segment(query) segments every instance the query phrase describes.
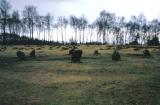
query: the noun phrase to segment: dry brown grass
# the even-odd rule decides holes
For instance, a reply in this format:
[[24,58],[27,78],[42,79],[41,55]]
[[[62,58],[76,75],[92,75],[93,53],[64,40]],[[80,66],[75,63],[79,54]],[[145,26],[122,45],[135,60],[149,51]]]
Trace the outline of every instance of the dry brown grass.
[[[157,100],[160,98],[159,93],[160,84],[159,86],[160,75],[159,68],[160,70],[159,61],[160,57],[153,52],[152,51],[153,58],[145,58],[136,55],[142,53],[141,50],[135,51],[134,48],[120,49],[120,53],[122,54],[122,61],[118,62],[112,62],[111,57],[112,52],[114,47],[106,46],[105,45],[101,46],[95,45],[91,46],[87,46],[83,45],[78,47],[83,50],[83,54],[82,63],[71,63],[70,58],[68,54],[68,50],[62,50],[62,47],[55,46],[50,49],[51,46],[8,46],[6,52],[0,52],[0,56],[5,59],[0,64],[0,104],[3,105],[52,105],[52,104],[57,105],[106,105],[106,103],[110,105],[133,105],[133,103],[137,103],[137,105],[158,105],[160,102]],[[16,51],[21,50],[25,52],[27,56],[31,50],[39,48],[42,48],[36,51],[38,56],[34,59],[29,59],[29,58],[24,61],[17,61],[15,57],[16,57]],[[93,55],[95,50],[99,50],[102,55],[96,56]],[[105,50],[100,50],[100,48]],[[152,50],[152,48],[148,50]]]

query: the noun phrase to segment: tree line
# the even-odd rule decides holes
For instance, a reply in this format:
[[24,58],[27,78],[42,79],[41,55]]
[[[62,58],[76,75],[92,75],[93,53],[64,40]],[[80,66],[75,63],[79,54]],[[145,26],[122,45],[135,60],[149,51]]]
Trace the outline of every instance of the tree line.
[[[72,43],[77,43],[84,44],[88,43],[93,44],[93,43],[98,44],[109,44],[124,45],[129,44],[136,45],[140,44],[142,45],[146,44],[151,45],[159,45],[160,20],[158,18],[151,20],[153,21],[148,21],[144,14],[140,14],[139,16],[131,16],[130,20],[128,21],[122,16],[116,16],[116,14],[111,12],[107,11],[104,10],[100,12],[99,16],[93,23],[89,23],[86,17],[84,16],[79,17],[73,16],[71,16],[67,18],[63,16],[58,16],[60,17],[55,18],[49,13],[48,12],[45,16],[39,15],[39,14],[36,7],[31,5],[29,6],[25,6],[21,16],[19,12],[15,10],[11,11],[11,4],[6,0],[0,0],[0,36],[0,40],[1,44],[13,41],[12,45],[16,42],[20,42],[22,44],[28,43],[32,44],[36,42],[36,41],[43,44],[44,43],[59,43],[63,44]],[[74,38],[73,36],[68,39],[70,40],[67,40],[69,36],[68,36],[67,32],[71,31],[70,30],[70,29],[74,30]],[[53,36],[53,33],[57,33],[55,34]]]

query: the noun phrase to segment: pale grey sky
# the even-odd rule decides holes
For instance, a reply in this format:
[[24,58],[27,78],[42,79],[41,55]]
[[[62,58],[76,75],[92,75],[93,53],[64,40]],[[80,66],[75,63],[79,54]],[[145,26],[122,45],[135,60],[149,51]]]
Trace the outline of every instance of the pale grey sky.
[[124,16],[128,18],[132,15],[138,15],[143,12],[146,17],[150,20],[154,18],[159,18],[160,16],[160,0],[7,0],[12,4],[12,8],[15,9],[22,11],[25,5],[35,5],[40,13],[43,15],[49,12],[56,17],[59,16],[65,16],[74,15],[78,16],[85,15],[91,22],[95,20],[98,16],[100,12],[100,11],[104,10],[116,13],[119,16]]

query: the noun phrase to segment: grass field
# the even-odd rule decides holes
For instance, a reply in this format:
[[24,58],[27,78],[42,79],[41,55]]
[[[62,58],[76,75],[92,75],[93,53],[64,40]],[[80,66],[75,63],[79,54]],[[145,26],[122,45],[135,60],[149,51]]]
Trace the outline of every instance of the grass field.
[[[152,52],[152,58],[144,58],[141,55],[143,49],[136,51],[132,48],[121,49],[120,52],[122,56],[122,61],[118,62],[113,62],[110,58],[114,48],[108,49],[108,46],[100,46],[96,45],[92,46],[78,46],[83,50],[83,54],[82,63],[71,63],[70,58],[68,54],[68,50],[61,49],[63,47],[51,46],[7,46],[7,50],[3,52],[0,52],[0,105],[160,105],[160,55],[157,55],[157,50],[159,49],[153,48],[148,49]],[[17,60],[16,55],[16,51],[21,50],[25,52],[27,56],[34,47],[36,49],[37,57],[34,59],[28,57],[25,61],[21,61]],[[98,56],[93,55],[94,50],[98,50],[102,54]]]

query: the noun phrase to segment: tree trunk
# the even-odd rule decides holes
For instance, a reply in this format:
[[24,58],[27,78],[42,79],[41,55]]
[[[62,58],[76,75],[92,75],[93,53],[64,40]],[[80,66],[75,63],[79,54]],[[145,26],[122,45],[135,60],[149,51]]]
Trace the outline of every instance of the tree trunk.
[[85,38],[84,35],[84,28],[83,30],[83,44],[85,39],[84,38]]
[[57,29],[57,43],[58,41],[58,27]]
[[32,40],[33,38],[34,30],[33,21],[32,24]]
[[104,28],[103,33],[103,44],[104,44],[106,40],[105,39],[106,32]]
[[62,25],[61,28],[61,34],[62,40],[62,44],[64,44],[63,34]]
[[82,43],[81,40],[81,30],[78,32],[80,33],[79,36],[79,43],[81,44]]
[[75,29],[75,39],[77,43],[77,29]]

